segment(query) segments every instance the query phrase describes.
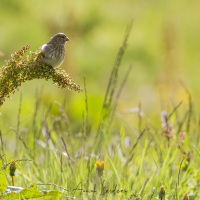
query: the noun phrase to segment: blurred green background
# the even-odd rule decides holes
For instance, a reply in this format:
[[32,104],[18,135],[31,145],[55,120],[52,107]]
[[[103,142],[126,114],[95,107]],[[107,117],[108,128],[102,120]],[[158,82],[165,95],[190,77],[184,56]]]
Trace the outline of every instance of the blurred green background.
[[[137,107],[140,101],[144,109],[149,115],[153,115],[161,109],[167,109],[172,97],[176,103],[187,98],[185,92],[181,85],[180,80],[188,87],[197,106],[200,101],[199,85],[200,81],[199,77],[200,67],[199,55],[200,39],[200,22],[199,1],[173,0],[164,1],[152,0],[112,0],[106,1],[98,0],[94,1],[88,0],[84,1],[48,0],[0,0],[0,53],[0,65],[3,66],[4,60],[9,59],[10,55],[28,43],[31,47],[31,51],[35,51],[43,44],[47,42],[56,32],[63,32],[70,38],[70,42],[66,45],[67,56],[62,66],[77,83],[84,87],[83,79],[85,75],[87,88],[90,120],[97,125],[110,72],[122,41],[127,24],[134,20],[132,31],[128,43],[128,47],[121,64],[120,79],[130,64],[134,66],[121,97],[117,111],[121,113],[126,109]],[[42,119],[51,103],[57,101],[62,103],[66,97],[66,109],[70,120],[74,125],[75,130],[79,130],[82,123],[82,118],[85,107],[84,93],[80,94],[66,89],[59,89],[49,81],[35,80],[23,84],[21,88],[4,103],[0,110],[0,127],[6,135],[11,128],[16,126],[20,95],[22,95],[21,127],[27,127],[34,115],[36,96],[41,97],[40,114]],[[54,103],[52,111],[56,115],[59,109]],[[160,105],[160,100],[165,103]]]

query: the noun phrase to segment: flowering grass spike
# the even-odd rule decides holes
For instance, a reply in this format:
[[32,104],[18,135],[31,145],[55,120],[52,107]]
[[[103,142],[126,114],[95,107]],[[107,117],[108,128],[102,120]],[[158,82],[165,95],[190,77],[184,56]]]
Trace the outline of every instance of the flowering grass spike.
[[47,80],[52,79],[53,83],[57,85],[57,86],[61,88],[65,88],[67,87],[68,89],[76,91],[81,92],[82,90],[79,85],[76,84],[65,71],[66,70],[57,69],[55,70],[54,68],[47,65],[42,62],[43,57],[44,57],[43,53],[39,50],[35,52],[30,52],[24,59],[24,54],[27,52],[30,47],[31,46],[27,45],[10,56],[12,58],[6,61],[4,66],[0,69],[0,107],[4,102],[6,97],[8,97],[9,98],[11,94],[15,92],[23,82],[25,82],[29,80],[38,79],[43,79]]

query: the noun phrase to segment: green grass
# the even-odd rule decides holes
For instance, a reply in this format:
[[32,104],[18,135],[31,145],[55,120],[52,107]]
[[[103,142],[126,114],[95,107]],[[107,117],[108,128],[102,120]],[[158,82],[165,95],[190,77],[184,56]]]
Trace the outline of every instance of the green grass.
[[[121,69],[121,64],[132,25],[128,24],[124,39],[120,48],[112,69],[106,90],[98,125],[91,124],[93,116],[90,113],[89,92],[87,88],[87,77],[84,82],[85,93],[84,105],[82,115],[82,121],[79,125],[79,129],[73,127],[76,122],[71,122],[66,109],[67,104],[65,99],[61,102],[52,102],[44,111],[43,117],[41,119],[41,95],[37,92],[35,101],[33,114],[32,119],[27,121],[26,126],[21,121],[21,116],[23,108],[23,96],[21,96],[18,108],[17,122],[15,128],[9,128],[6,133],[1,132],[1,154],[4,167],[7,166],[6,171],[2,170],[7,174],[9,185],[12,185],[12,180],[8,173],[9,164],[16,160],[16,172],[14,178],[14,185],[26,188],[33,185],[32,189],[26,189],[34,194],[40,192],[36,189],[42,190],[46,189],[55,192],[46,199],[64,199],[66,195],[68,198],[85,199],[143,199],[147,200],[156,199],[162,199],[159,195],[161,191],[161,186],[164,186],[166,199],[173,199],[177,200],[188,199],[184,196],[186,192],[190,199],[199,199],[199,193],[200,180],[199,171],[199,120],[198,116],[195,112],[191,94],[183,84],[183,89],[187,98],[187,102],[175,104],[172,102],[167,111],[153,114],[154,118],[146,115],[140,103],[135,112],[130,109],[122,113],[117,112],[118,101],[130,73],[131,67],[127,68],[127,72],[122,76]],[[98,175],[96,168],[96,161],[104,161],[103,177]],[[133,119],[128,119],[128,115],[132,115]],[[55,191],[59,192],[56,198]]]
[[[164,189],[166,199],[173,200],[199,200],[200,172],[199,174],[200,153],[199,82],[199,36],[200,32],[199,23],[199,2],[193,2],[176,0],[170,1],[132,1],[128,0],[92,1],[83,2],[62,0],[56,1],[51,0],[45,1],[1,0],[0,7],[1,26],[0,49],[0,66],[4,65],[10,54],[26,44],[30,44],[32,53],[57,32],[64,32],[71,39],[66,48],[68,54],[62,67],[85,91],[81,93],[71,92],[53,85],[51,81],[33,80],[22,84],[19,91],[7,98],[0,108],[0,155],[3,167],[0,171],[0,195],[6,188],[14,184],[18,190],[20,186],[26,189],[21,192],[21,197],[12,193],[7,199],[21,199],[44,195],[39,199],[73,199],[96,199],[147,200],[162,199],[161,195]],[[103,176],[99,176],[96,166],[96,161],[104,161]],[[9,167],[16,160],[16,171],[13,180],[10,176]],[[134,21],[132,31],[129,23],[124,35],[124,30],[130,18]],[[0,91],[5,85],[1,84]],[[9,83],[10,79],[4,83]]]

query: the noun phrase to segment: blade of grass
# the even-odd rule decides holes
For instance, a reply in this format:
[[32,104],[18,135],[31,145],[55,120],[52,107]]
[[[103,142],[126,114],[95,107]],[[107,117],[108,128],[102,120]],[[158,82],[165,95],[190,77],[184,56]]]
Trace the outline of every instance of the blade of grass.
[[114,95],[116,94],[116,89],[118,78],[118,74],[121,62],[127,46],[127,42],[132,28],[133,21],[131,21],[129,25],[127,27],[125,33],[124,39],[122,44],[117,55],[117,57],[113,66],[112,70],[110,74],[109,80],[106,91],[103,104],[101,113],[100,118],[100,120],[97,133],[99,134],[100,131],[105,128],[106,122],[110,119],[111,115],[110,111],[112,110],[113,102]]
[[108,155],[108,159],[111,164],[112,167],[117,178],[118,184],[120,184],[121,183],[119,175],[114,163],[113,164],[112,158],[111,160],[109,156]]

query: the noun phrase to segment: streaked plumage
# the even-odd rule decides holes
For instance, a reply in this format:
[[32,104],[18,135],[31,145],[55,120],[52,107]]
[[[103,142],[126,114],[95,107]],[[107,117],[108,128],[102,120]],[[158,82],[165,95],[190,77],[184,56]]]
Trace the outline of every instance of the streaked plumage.
[[42,61],[46,64],[53,67],[53,68],[57,68],[63,63],[65,56],[65,45],[68,40],[69,42],[69,39],[65,34],[61,33],[56,33],[58,34],[54,35],[48,43],[43,45],[41,49],[44,55],[44,57]]

